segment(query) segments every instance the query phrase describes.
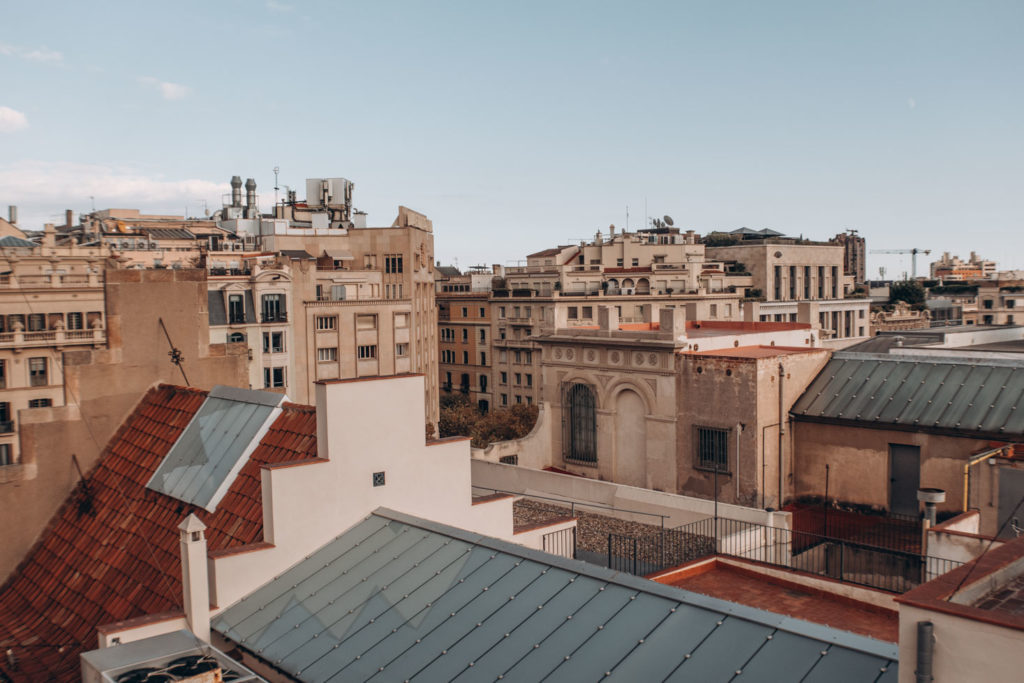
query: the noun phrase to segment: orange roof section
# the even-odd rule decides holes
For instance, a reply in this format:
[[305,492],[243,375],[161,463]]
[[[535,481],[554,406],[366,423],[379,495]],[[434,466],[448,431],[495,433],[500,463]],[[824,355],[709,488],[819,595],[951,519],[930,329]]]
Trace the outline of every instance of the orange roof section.
[[[206,392],[163,384],[148,391],[109,442],[92,472],[74,489],[33,548],[0,590],[0,648],[11,651],[18,666],[14,671],[7,660],[0,661],[0,672],[15,680],[79,680],[80,672],[79,653],[96,648],[99,625],[180,609],[182,598],[177,524],[192,512],[205,523],[209,551],[217,552],[263,541],[261,465],[316,457],[316,415],[313,407],[287,403],[238,475],[214,514],[146,488],[146,483],[206,398]],[[92,510],[85,508],[89,490]]]

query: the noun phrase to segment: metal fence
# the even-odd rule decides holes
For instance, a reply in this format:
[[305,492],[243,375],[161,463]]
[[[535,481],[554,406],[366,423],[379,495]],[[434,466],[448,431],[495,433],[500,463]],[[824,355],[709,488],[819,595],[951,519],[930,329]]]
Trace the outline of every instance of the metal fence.
[[576,559],[576,526],[566,528],[542,535],[542,548],[545,552],[571,559]]
[[[671,530],[704,540],[692,543],[693,548],[708,549],[707,555],[716,553],[785,567],[846,582],[898,593],[902,593],[960,566],[960,562],[856,542],[845,539],[727,519],[709,518]],[[638,570],[646,569],[642,563],[637,563]]]
[[675,566],[715,553],[715,539],[678,528],[663,530],[659,533],[638,537],[612,533],[608,535],[607,566],[613,569],[643,576],[670,567]]
[[805,540],[813,544],[813,536],[824,536],[865,545],[916,554],[920,554],[923,532],[922,519],[914,516],[869,514],[804,505],[791,505],[786,508],[792,515],[792,527],[795,532],[803,532],[812,535],[806,539],[798,538],[794,553],[804,548],[798,544]]

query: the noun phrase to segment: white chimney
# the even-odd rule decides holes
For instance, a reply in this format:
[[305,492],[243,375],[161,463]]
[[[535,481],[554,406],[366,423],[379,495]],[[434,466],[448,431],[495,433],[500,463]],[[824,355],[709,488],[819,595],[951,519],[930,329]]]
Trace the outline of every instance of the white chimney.
[[183,601],[187,624],[192,632],[203,642],[210,642],[210,623],[207,545],[204,532],[206,527],[193,512],[179,525],[180,535],[180,549],[182,568]]

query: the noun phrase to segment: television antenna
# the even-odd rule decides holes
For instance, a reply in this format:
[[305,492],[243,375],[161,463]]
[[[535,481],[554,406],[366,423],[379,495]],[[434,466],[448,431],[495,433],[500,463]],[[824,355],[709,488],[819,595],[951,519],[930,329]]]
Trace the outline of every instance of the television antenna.
[[275,193],[274,197],[274,201],[275,207],[278,202],[278,192],[279,188],[278,183],[278,177],[280,169],[276,164],[273,171],[275,177],[274,188]]
[[670,215],[664,215],[663,220],[664,224],[670,227],[674,225],[674,222]]

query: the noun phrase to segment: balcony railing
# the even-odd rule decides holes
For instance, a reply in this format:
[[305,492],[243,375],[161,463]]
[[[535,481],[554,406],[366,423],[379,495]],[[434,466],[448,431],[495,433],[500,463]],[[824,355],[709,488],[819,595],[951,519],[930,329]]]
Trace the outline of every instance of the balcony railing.
[[269,323],[288,322],[287,312],[277,312],[275,313],[263,313],[261,317],[261,323]]
[[6,420],[8,421],[0,421],[0,434],[5,434],[14,432],[14,421]]
[[93,329],[91,330],[54,330],[27,332],[20,331],[0,333],[0,348],[40,347],[91,344],[98,346],[106,342],[105,329]]

